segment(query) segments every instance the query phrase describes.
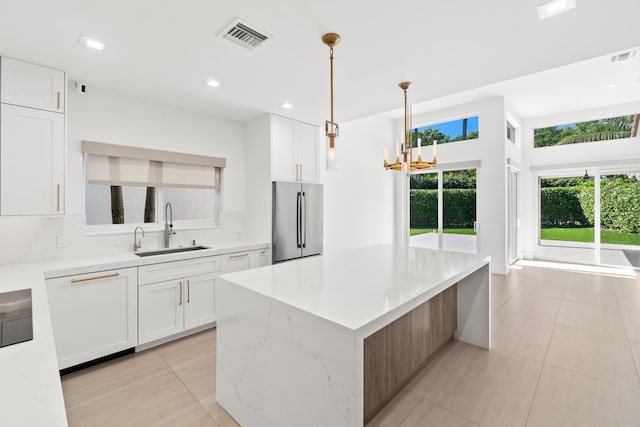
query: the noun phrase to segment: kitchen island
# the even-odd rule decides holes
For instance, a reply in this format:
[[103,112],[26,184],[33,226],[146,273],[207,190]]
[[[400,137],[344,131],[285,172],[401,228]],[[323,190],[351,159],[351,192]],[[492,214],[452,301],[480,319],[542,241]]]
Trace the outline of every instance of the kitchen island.
[[216,390],[218,402],[243,426],[362,426],[452,338],[490,349],[490,280],[489,259],[476,255],[390,245],[377,245],[341,253],[312,257],[247,271],[220,276],[216,281],[217,343]]

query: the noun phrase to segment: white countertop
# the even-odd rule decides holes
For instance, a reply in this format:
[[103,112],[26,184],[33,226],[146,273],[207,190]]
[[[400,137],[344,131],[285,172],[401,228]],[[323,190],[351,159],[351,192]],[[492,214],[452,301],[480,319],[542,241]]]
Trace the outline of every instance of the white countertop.
[[66,426],[67,422],[47,297],[44,279],[104,270],[130,267],[251,250],[268,248],[270,244],[258,242],[237,242],[224,245],[206,245],[211,249],[148,257],[139,257],[132,253],[128,253],[120,255],[8,265],[0,265],[0,292],[4,292],[28,288],[32,288],[33,340],[0,348],[0,424],[14,427],[21,426]]
[[427,300],[489,262],[491,258],[478,255],[390,245],[377,245],[336,254],[310,257],[251,270],[222,275],[221,278],[352,330],[358,330],[387,314],[419,299]]

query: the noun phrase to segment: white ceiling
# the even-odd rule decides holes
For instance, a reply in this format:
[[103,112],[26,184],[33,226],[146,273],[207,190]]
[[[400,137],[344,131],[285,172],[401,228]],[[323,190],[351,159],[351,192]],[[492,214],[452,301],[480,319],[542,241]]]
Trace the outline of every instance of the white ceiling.
[[[414,104],[480,88],[488,93],[503,93],[524,118],[549,113],[550,109],[566,108],[577,109],[640,98],[638,61],[633,62],[627,77],[635,83],[634,92],[620,86],[589,95],[585,90],[595,90],[604,82],[614,82],[615,68],[588,61],[547,74],[542,71],[640,46],[640,33],[637,26],[640,4],[637,0],[577,0],[577,9],[541,22],[537,17],[536,7],[542,0],[494,0],[483,2],[465,0],[376,2],[360,0],[315,2],[298,0],[190,1],[160,0],[0,0],[0,54],[68,70],[70,79],[96,86],[194,110],[246,121],[264,112],[275,112],[319,124],[329,116],[328,49],[319,39],[327,31],[339,32],[343,41],[335,48],[335,91],[336,121],[341,122],[392,110],[403,104],[398,82],[408,80],[415,82],[409,93]],[[271,34],[272,38],[252,52],[217,36],[219,32],[236,16]],[[108,46],[101,52],[90,50],[76,43],[81,33],[99,39]],[[212,76],[223,84],[217,89],[206,87],[203,82]],[[294,104],[294,110],[284,110],[279,107],[285,100]],[[570,88],[571,102],[557,103]],[[516,82],[523,76],[529,76],[529,85]],[[493,84],[507,81],[502,88]]]

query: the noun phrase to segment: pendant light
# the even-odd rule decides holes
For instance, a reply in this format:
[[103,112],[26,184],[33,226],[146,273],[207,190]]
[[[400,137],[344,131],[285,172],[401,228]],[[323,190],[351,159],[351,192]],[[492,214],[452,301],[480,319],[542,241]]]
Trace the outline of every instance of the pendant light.
[[433,142],[432,161],[423,161],[421,157],[421,139],[417,138],[418,157],[416,161],[413,160],[413,151],[412,114],[411,108],[408,103],[407,91],[412,82],[400,82],[399,87],[404,91],[404,114],[403,133],[401,137],[401,142],[396,143],[396,160],[392,163],[388,163],[388,151],[386,146],[384,149],[384,167],[388,170],[399,170],[407,172],[411,170],[418,170],[422,169],[433,168],[437,166],[436,152],[437,148],[437,141]]
[[340,42],[340,36],[335,33],[328,33],[322,36],[323,43],[330,47],[330,52],[330,120],[325,121],[326,149],[326,166],[327,170],[336,170],[338,167],[337,139],[339,136],[339,128],[338,124],[334,122],[333,88],[333,47]]

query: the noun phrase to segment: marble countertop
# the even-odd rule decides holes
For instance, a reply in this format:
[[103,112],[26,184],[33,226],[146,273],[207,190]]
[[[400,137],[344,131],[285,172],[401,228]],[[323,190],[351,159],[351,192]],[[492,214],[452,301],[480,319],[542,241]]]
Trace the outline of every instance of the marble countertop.
[[4,292],[28,288],[32,288],[33,340],[1,348],[0,349],[0,424],[14,427],[21,426],[29,427],[43,425],[54,427],[67,425],[66,415],[58,367],[45,283],[43,279],[110,269],[131,267],[250,250],[268,248],[270,244],[261,242],[238,242],[222,245],[218,244],[212,245],[202,242],[211,248],[199,251],[144,257],[139,257],[132,253],[110,256],[7,265],[0,265],[0,292]]
[[357,331],[388,314],[405,309],[409,305],[423,302],[490,262],[490,258],[478,255],[390,245],[377,245],[340,253],[310,257],[256,269],[222,275],[221,278],[352,330]]

